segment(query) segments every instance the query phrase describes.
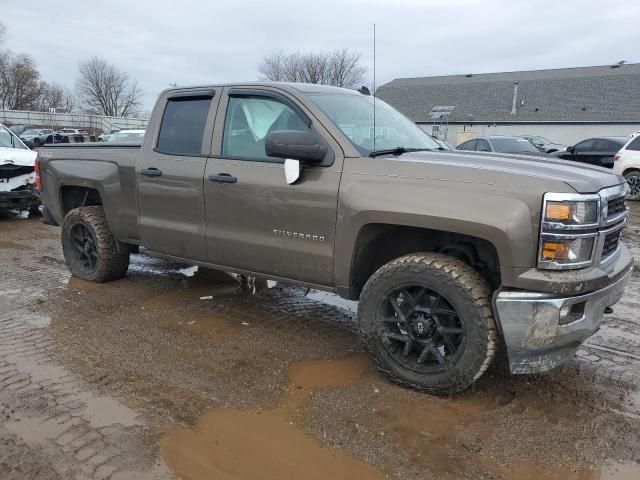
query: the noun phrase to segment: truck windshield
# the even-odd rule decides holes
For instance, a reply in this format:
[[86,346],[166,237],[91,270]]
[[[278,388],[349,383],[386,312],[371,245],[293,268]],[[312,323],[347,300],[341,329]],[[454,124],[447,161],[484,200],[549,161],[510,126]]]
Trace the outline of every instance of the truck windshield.
[[0,148],[9,148],[28,149],[18,138],[14,136],[10,130],[5,127],[0,125]]
[[396,149],[400,146],[408,151],[415,149],[437,150],[441,147],[414,123],[387,104],[379,99],[375,99],[375,146],[374,142],[374,97],[366,95],[361,95],[326,93],[311,93],[307,95],[350,140],[363,156],[367,156],[376,150]]

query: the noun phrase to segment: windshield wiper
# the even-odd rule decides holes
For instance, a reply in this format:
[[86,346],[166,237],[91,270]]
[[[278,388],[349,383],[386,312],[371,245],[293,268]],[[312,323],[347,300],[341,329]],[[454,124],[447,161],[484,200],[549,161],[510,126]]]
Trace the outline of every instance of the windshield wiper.
[[388,149],[374,150],[370,152],[369,157],[375,157],[383,155],[390,155],[390,154],[398,156],[409,152],[426,151],[430,151],[433,149],[423,148],[415,148],[397,147],[392,149]]

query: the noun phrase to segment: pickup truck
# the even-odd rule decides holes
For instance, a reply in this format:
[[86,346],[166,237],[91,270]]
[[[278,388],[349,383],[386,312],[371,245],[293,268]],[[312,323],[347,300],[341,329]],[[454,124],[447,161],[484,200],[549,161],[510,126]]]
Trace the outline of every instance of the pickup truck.
[[211,268],[264,277],[332,292],[358,302],[358,322],[371,359],[383,373],[398,383],[437,395],[465,390],[484,373],[500,349],[506,351],[512,374],[543,372],[573,357],[577,347],[598,329],[605,311],[621,298],[634,261],[619,237],[627,216],[625,202],[627,186],[623,178],[610,170],[537,157],[444,151],[424,131],[384,102],[356,91],[309,84],[249,83],[167,89],[157,99],[142,145],[111,143],[50,146],[40,150],[36,171],[44,205],[44,222],[60,226],[64,258],[74,276],[101,283],[126,275],[130,252],[141,246],[151,255]]

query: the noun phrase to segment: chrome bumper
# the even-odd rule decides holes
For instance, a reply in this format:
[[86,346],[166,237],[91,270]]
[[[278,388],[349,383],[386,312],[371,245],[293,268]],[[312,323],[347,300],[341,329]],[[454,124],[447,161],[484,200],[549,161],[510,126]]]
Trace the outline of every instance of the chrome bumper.
[[[495,310],[500,323],[508,354],[511,373],[516,374],[533,373],[547,371],[572,358],[580,345],[589,337],[599,329],[605,308],[613,305],[623,296],[625,286],[632,270],[630,267],[627,272],[614,283],[600,290],[585,295],[562,297],[552,294],[523,291],[505,291],[498,293],[494,300]],[[560,310],[566,306],[573,306],[580,312],[580,316],[565,324],[560,324]]]

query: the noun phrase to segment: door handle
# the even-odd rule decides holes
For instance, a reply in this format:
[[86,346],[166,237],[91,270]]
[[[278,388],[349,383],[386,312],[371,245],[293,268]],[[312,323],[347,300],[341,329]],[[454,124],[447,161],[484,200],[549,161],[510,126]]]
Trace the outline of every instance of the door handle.
[[213,175],[213,174],[208,177],[209,181],[211,181],[219,183],[237,183],[237,178],[227,173],[219,173],[221,174]]
[[154,167],[149,167],[151,168],[147,168],[140,171],[141,174],[147,176],[160,176],[162,175],[162,171]]

